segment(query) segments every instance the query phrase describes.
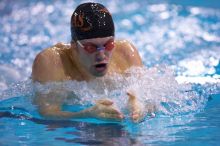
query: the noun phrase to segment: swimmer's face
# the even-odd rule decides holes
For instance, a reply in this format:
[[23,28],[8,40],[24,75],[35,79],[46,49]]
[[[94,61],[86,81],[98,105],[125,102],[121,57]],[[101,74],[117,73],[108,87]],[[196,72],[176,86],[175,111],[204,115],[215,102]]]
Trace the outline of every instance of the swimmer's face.
[[98,77],[103,76],[107,73],[108,65],[109,67],[109,62],[111,58],[112,52],[114,49],[114,37],[110,36],[112,37],[97,38],[80,40],[81,41],[76,41],[76,43],[78,51],[79,54],[78,54],[81,61],[86,70],[94,76]]

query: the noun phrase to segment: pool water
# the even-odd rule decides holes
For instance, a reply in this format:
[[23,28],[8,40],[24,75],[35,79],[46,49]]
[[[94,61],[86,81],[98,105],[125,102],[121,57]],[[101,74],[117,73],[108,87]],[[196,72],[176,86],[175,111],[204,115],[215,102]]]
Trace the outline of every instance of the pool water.
[[[64,0],[60,1],[43,1],[37,0],[29,1],[21,0],[17,1],[1,0],[0,5],[1,26],[0,31],[0,146],[29,145],[33,146],[44,145],[60,146],[75,145],[198,145],[216,146],[220,144],[220,42],[220,6],[218,0],[202,1],[194,1],[184,0],[180,2],[172,0],[160,1],[137,1],[127,0],[99,1],[108,7],[113,15],[116,27],[116,39],[126,38],[137,47],[146,68],[132,68],[126,72],[134,76],[126,77],[117,74],[112,77],[107,76],[88,83],[71,81],[61,83],[33,84],[30,78],[32,63],[34,58],[41,50],[57,43],[58,42],[70,42],[70,32],[69,21],[73,10],[81,1]],[[89,106],[96,100],[105,97],[111,98],[118,107],[125,115],[125,120],[120,122],[93,119],[49,120],[40,116],[33,102],[35,90],[39,90],[43,92],[48,92],[52,89],[56,89],[64,86],[69,95],[73,92],[83,98],[76,101],[71,99],[65,102],[64,110],[76,111]],[[147,104],[155,104],[157,108],[155,119],[146,114],[144,121],[137,124],[132,122],[126,110],[126,104],[127,98],[125,92],[128,88],[138,92],[139,100]],[[136,74],[140,74],[139,78]]]

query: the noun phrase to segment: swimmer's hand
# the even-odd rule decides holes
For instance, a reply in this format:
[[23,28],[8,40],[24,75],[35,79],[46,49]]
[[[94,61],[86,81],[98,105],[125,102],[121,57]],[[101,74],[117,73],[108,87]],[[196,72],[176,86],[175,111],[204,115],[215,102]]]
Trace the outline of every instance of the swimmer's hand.
[[132,120],[135,122],[139,122],[143,120],[144,118],[144,111],[145,113],[142,103],[138,101],[136,96],[130,92],[127,92],[128,98],[129,96],[128,104],[131,115]]
[[124,117],[122,113],[114,106],[113,107],[113,102],[107,99],[100,99],[102,100],[98,100],[94,106],[88,109],[87,109],[89,113],[90,116],[96,118],[110,120],[122,120]]

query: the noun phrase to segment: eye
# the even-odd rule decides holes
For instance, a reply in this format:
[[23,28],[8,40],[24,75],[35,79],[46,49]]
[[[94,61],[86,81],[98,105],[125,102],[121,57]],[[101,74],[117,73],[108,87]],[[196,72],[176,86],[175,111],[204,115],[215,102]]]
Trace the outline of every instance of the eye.
[[84,45],[84,49],[89,53],[91,53],[95,52],[97,47],[95,47],[97,46],[91,43],[85,43],[87,44],[82,44]]
[[114,41],[112,40],[110,40],[104,45],[106,50],[109,51],[113,50],[114,46]]

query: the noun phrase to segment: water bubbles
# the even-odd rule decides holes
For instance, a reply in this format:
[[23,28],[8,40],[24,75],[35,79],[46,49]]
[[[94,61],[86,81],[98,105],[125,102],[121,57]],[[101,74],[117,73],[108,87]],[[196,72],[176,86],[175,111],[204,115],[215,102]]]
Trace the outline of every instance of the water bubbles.
[[19,72],[9,65],[1,65],[0,68],[0,86],[3,88],[0,88],[0,93],[6,89],[7,89],[8,85],[16,81],[19,81],[21,78],[21,76]]
[[[215,66],[217,66],[220,58],[218,54],[220,53],[218,48],[216,48],[212,50],[214,51],[207,50],[203,50],[199,52],[191,53],[188,58],[186,58],[180,61],[179,62],[178,66],[179,66],[180,71],[178,71],[178,75],[182,76],[187,76],[198,77],[198,78],[207,76],[208,75],[214,75],[216,72]],[[210,82],[212,81],[213,83],[213,79],[211,79]],[[209,80],[204,79],[207,81]]]
[[170,15],[168,12],[161,12],[163,13],[159,13],[161,14],[159,15],[161,19],[167,19],[171,16]]
[[218,37],[214,35],[210,34],[206,32],[202,33],[201,37],[205,40],[209,42],[213,42],[212,41],[216,42],[220,42],[220,37]]
[[[152,66],[156,64],[165,63],[171,65],[179,64],[182,59],[187,58],[191,52],[197,52],[202,48],[199,46],[208,46],[209,50],[213,50],[213,46],[217,46],[220,41],[219,35],[218,33],[220,28],[218,23],[219,17],[219,11],[206,8],[191,7],[185,8],[181,6],[164,4],[149,4],[145,7],[141,7],[140,3],[134,2],[128,3],[122,7],[121,6],[119,1],[103,2],[103,4],[107,6],[113,14],[116,26],[116,36],[125,39],[131,40],[137,48],[138,48],[144,63],[149,66]],[[39,51],[53,45],[58,42],[69,41],[70,37],[69,26],[70,17],[74,7],[79,3],[72,1],[67,1],[63,2],[57,1],[53,5],[43,2],[33,2],[25,6],[14,3],[7,7],[11,8],[9,13],[5,14],[1,20],[2,27],[1,32],[1,37],[4,43],[1,44],[1,58],[9,53],[13,57],[6,59],[13,63],[11,65],[16,65],[17,60],[26,62],[26,58],[29,63],[25,63],[22,67],[15,67],[20,73],[25,75],[23,79],[25,79],[30,75],[32,63],[34,58]],[[27,65],[29,69],[23,70],[22,68],[26,67]],[[211,22],[205,18],[210,18]],[[2,7],[5,3],[1,3]],[[126,15],[122,13],[126,11]]]
[[53,12],[54,11],[54,7],[52,5],[48,5],[46,8],[47,13],[49,13],[49,14]]
[[6,83],[2,82],[0,82],[0,88],[1,90],[0,91],[2,91],[6,90],[8,86],[7,85]]
[[127,92],[134,94],[140,102],[144,104],[146,108],[155,107],[156,109],[156,114],[159,113],[165,115],[171,115],[187,113],[196,111],[201,108],[205,105],[200,103],[207,99],[205,97],[201,98],[194,92],[189,84],[178,84],[173,74],[173,70],[165,66],[156,66],[158,67],[146,68],[140,68],[134,67],[126,71],[125,75],[116,74],[100,78],[87,82],[68,81],[64,82],[53,82],[42,85],[44,84],[35,83],[35,91],[45,94],[55,91],[63,92],[62,96],[63,98],[72,96],[72,98],[66,98],[66,104],[77,104],[76,101],[83,106],[90,104],[94,104],[99,99],[107,98],[113,101],[115,105],[123,111],[127,109],[128,99]]
[[[86,104],[100,98],[109,97],[116,102],[120,106],[125,106],[127,99],[126,92],[129,88],[139,93],[137,95],[146,101],[143,102],[156,104],[160,112],[166,114],[183,113],[181,112],[193,111],[200,108],[197,101],[198,97],[195,93],[183,92],[191,87],[178,83],[213,83],[214,85],[219,82],[219,77],[217,73],[217,67],[219,60],[219,41],[220,43],[219,32],[220,27],[219,20],[219,10],[214,10],[206,8],[191,7],[185,8],[181,6],[164,4],[149,4],[142,8],[140,3],[134,2],[128,3],[121,8],[121,1],[109,1],[104,3],[111,11],[115,20],[116,28],[116,37],[131,40],[138,49],[145,65],[151,67],[147,69],[131,69],[126,74],[134,74],[136,77],[123,77],[119,75],[97,79],[88,83],[71,81],[63,83],[51,83],[38,87],[45,93],[51,92],[51,88],[57,89],[61,86],[72,95],[74,90],[76,95],[82,97],[81,104]],[[74,8],[79,2],[69,1],[63,2],[57,1],[49,5],[43,2],[33,2],[21,8],[19,4],[15,3],[8,5],[9,11],[3,15],[0,24],[4,27],[0,28],[2,44],[0,45],[1,50],[0,57],[1,61],[0,72],[0,82],[1,92],[9,87],[11,83],[27,79],[31,73],[31,68],[33,60],[38,52],[43,49],[53,45],[58,42],[69,41],[70,37],[69,26],[70,17]],[[20,87],[16,86],[17,89],[6,94],[14,96],[23,92]],[[157,64],[166,64],[172,67],[173,71],[163,66],[153,67]],[[5,3],[1,3],[0,7],[4,7]],[[196,102],[192,101],[192,97],[195,97]],[[137,78],[137,74],[142,75]]]
[[[20,122],[21,127],[22,126],[25,126],[27,124],[24,122]],[[26,118],[20,118],[24,120]]]
[[139,14],[137,14],[133,16],[132,19],[133,21],[139,25],[143,25],[145,22],[145,20],[143,16]]
[[200,14],[201,13],[201,9],[200,9],[196,7],[193,7],[189,9],[191,13],[191,14],[196,15]]
[[131,2],[133,3],[128,3],[122,7],[123,11],[127,13],[127,12],[131,12],[136,10],[139,9],[140,6],[139,3],[135,2]]
[[123,19],[121,22],[122,27],[126,28],[127,29],[132,29],[133,25],[132,27],[132,22],[128,19]]
[[157,12],[159,12],[166,11],[167,7],[167,5],[165,4],[154,4],[156,5],[151,5],[149,6],[149,10],[156,13]]
[[[31,10],[31,14],[34,16],[39,14],[43,12],[45,9],[45,4],[41,2],[39,2],[34,6],[33,6]],[[49,9],[52,9],[50,7],[45,10]]]

